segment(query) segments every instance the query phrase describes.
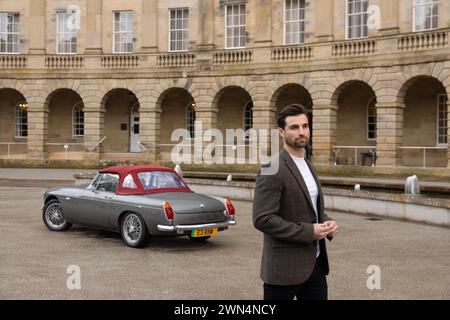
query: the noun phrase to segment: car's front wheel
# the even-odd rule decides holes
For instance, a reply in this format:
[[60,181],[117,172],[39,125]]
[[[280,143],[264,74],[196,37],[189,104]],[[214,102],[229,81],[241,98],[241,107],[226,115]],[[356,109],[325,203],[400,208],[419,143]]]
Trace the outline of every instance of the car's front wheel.
[[148,239],[148,234],[147,229],[145,223],[143,219],[139,214],[133,213],[127,213],[122,220],[121,225],[121,232],[122,238],[126,245],[130,247],[136,248],[140,248],[144,246]]
[[67,221],[64,216],[63,209],[60,203],[56,198],[47,202],[44,207],[43,212],[43,220],[48,229],[55,231],[64,231],[70,228],[73,225]]

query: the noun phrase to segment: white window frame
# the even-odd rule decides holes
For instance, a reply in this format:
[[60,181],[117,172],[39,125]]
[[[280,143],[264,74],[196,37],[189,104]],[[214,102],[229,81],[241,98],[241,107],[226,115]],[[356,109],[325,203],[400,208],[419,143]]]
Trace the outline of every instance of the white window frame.
[[[436,145],[439,146],[448,146],[448,106],[447,95],[445,94],[438,94],[437,97],[437,107],[436,138]],[[444,103],[442,104],[444,107],[444,127],[440,127],[439,120],[440,120],[441,108],[441,99],[443,99]],[[440,134],[440,129],[444,129],[445,134],[442,136]],[[447,142],[441,142],[439,138],[444,137]]]
[[[251,129],[253,129],[253,122],[254,118],[253,113],[253,109],[254,105],[252,100],[250,100],[244,105],[243,112],[243,128],[245,137],[245,141],[248,142],[250,139],[250,135],[247,134],[247,131]],[[247,117],[246,112],[247,114],[247,110],[250,104],[251,104],[251,117]],[[248,128],[246,128],[247,123],[245,121],[249,119],[251,120],[251,126]]]
[[[130,10],[121,10],[117,11],[113,11],[113,36],[112,34],[113,42],[113,46],[112,50],[113,54],[129,54],[133,53],[134,47],[134,37],[133,39],[134,33],[134,11]],[[129,51],[116,51],[116,34],[128,34],[126,33],[131,33],[131,50]],[[125,30],[126,31],[116,30],[116,22],[115,17],[118,12],[119,14],[119,18],[121,13],[126,13],[131,14],[131,31]],[[124,47],[125,43],[126,42],[124,42],[119,45]]]
[[[25,102],[20,102],[15,106],[14,111],[14,137],[17,139],[26,139],[28,136],[28,113],[27,109],[24,110],[19,107],[21,105],[27,105],[27,103]],[[26,134],[24,134],[23,125],[25,124],[26,126]],[[20,119],[18,119],[18,116],[20,116]],[[25,118],[25,123],[23,122],[24,120]],[[17,113],[20,112],[20,115]],[[20,123],[17,122],[20,121]]]
[[[66,19],[70,15],[66,12],[57,12],[56,15],[56,52],[57,54],[66,55],[75,55],[77,54],[78,44],[78,33],[76,29],[73,31],[68,30],[60,31],[59,28],[60,22],[59,24],[60,15],[66,15]],[[72,35],[72,36],[69,41],[69,45],[70,51],[72,48],[72,39],[74,36],[75,40],[75,51],[73,52],[60,52],[59,43],[60,45],[60,38],[59,40],[60,35],[65,35],[63,34]],[[65,20],[65,24],[68,22]]]
[[[244,3],[237,3],[235,4],[231,4],[225,5],[225,16],[224,20],[225,30],[225,49],[240,49],[245,48],[246,36],[246,4]],[[233,25],[229,27],[227,23],[228,11],[231,7],[241,7],[242,5],[244,12],[244,24]],[[232,28],[236,29],[244,27],[244,34],[243,36],[244,42],[243,46],[228,46],[228,28]],[[241,15],[241,12],[239,8],[239,15]]]
[[[6,31],[2,32],[1,29],[1,19],[0,22],[0,39],[3,34],[6,38],[6,40],[5,51],[1,51],[1,45],[0,48],[0,54],[9,54],[13,55],[16,54],[20,54],[20,31],[21,33],[20,26],[21,16],[19,12],[0,12],[0,15],[5,15],[5,19],[6,24],[5,29]],[[18,17],[17,23],[16,21],[13,22],[17,24],[17,31],[15,32],[9,32],[8,29],[9,24],[8,23],[8,15],[13,15]],[[13,38],[13,42],[11,42],[12,48],[16,47],[18,51],[8,51],[8,36],[11,36]]]
[[[85,125],[84,119],[83,103],[80,101],[73,106],[72,111],[72,137],[75,138],[82,138],[84,137]],[[79,108],[82,110],[80,111],[83,115],[83,122],[79,121],[79,119],[76,114],[77,110],[75,109]],[[77,132],[78,128],[77,127],[78,125],[82,125],[83,134],[78,134]]]
[[[187,105],[186,110],[185,120],[186,125],[186,129],[189,133],[189,137],[190,139],[194,139],[195,137],[195,126],[196,116],[195,103],[191,103]],[[193,122],[191,119],[192,112],[194,115],[194,117]],[[192,128],[192,132],[191,130]]]
[[[182,7],[180,8],[170,8],[169,11],[168,40],[168,52],[184,52],[188,51],[189,41],[189,7]],[[186,28],[176,29],[178,28],[171,29],[172,23],[172,12],[175,12],[176,16],[180,11],[182,16],[181,21],[186,20]],[[187,38],[181,40],[182,45],[182,49],[172,49],[172,41],[177,48],[178,39],[171,39],[172,32],[181,32],[182,36],[185,32]],[[175,21],[180,20],[175,16]],[[183,16],[186,12],[186,18]]]
[[[413,0],[413,32],[419,32],[437,29],[438,27],[439,7],[439,1],[437,0],[426,0],[426,2],[421,4],[416,4],[416,0]],[[435,18],[436,26],[434,27],[419,29],[416,28],[416,13],[417,7],[423,7],[425,8],[435,4],[437,8],[437,12],[436,16],[431,16]]]
[[[345,3],[345,36],[347,40],[357,39],[361,39],[368,38],[368,28],[367,31],[367,35],[365,35],[357,37],[350,37],[349,32],[349,27],[350,27],[349,23],[349,19],[350,15],[355,15],[353,16],[367,14],[367,9],[366,12],[354,13],[350,14],[348,11],[349,3],[350,0],[346,0]],[[357,0],[355,1],[367,2],[368,7],[369,5],[369,0]],[[366,18],[365,24],[361,25],[362,26],[366,25],[365,26],[367,27],[367,20]]]
[[[366,130],[367,134],[366,137],[368,141],[376,141],[377,137],[377,114],[376,101],[376,97],[374,97],[370,99],[367,105],[366,112],[367,112],[366,117],[366,124],[367,122]],[[370,112],[370,106],[375,99],[374,109],[375,111],[375,122],[373,123],[369,122]],[[371,139],[369,135],[371,131],[369,129],[370,124],[374,124],[375,126],[375,127],[374,133],[375,137]]]
[[[284,0],[283,3],[283,41],[284,45],[288,45],[303,44],[305,40],[305,36],[306,30],[305,32],[306,24],[306,0],[298,0],[299,6],[299,11],[303,10],[303,21],[299,16],[299,20],[293,20],[289,21],[290,23],[294,23],[297,22],[301,25],[303,25],[303,30],[298,31],[299,35],[299,42],[295,42],[287,43],[287,39],[286,28],[288,21],[287,22],[286,16],[287,6],[286,8],[287,1],[294,1],[292,0]],[[303,4],[303,7],[300,5]]]

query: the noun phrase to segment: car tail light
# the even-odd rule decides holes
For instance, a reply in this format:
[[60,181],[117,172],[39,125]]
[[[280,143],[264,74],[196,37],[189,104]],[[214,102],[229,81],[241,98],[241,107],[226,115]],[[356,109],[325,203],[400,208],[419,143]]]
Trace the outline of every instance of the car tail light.
[[172,208],[168,202],[164,201],[163,204],[163,208],[166,216],[169,221],[172,221],[174,218],[174,213]]
[[229,215],[235,215],[235,209],[232,204],[230,200],[227,198],[225,201],[225,206],[226,204],[227,211]]

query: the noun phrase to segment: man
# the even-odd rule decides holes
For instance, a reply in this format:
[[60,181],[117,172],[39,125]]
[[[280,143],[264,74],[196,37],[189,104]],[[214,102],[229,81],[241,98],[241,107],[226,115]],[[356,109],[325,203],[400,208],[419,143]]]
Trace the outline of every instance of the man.
[[272,160],[279,162],[279,169],[275,174],[264,175],[261,170],[257,177],[256,182],[253,210],[253,221],[256,228],[264,233],[264,240],[261,269],[261,277],[264,282],[264,300],[292,300],[295,296],[299,300],[326,300],[328,295],[326,276],[329,272],[329,268],[325,242],[326,237],[331,241],[338,231],[338,225],[324,213],[324,202],[322,190],[317,174],[309,161],[305,159],[305,149],[310,139],[310,132],[309,121],[306,110],[300,106],[291,106],[284,109],[280,114],[278,120],[279,133],[284,143],[284,149]]

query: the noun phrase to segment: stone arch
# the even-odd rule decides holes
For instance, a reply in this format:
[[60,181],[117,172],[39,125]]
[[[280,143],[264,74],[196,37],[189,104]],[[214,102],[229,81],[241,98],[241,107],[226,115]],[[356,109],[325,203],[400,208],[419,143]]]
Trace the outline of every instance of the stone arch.
[[376,90],[378,78],[374,72],[374,68],[368,69],[346,70],[342,72],[337,73],[335,77],[333,77],[331,82],[332,88],[331,95],[329,96],[330,100],[332,106],[337,107],[338,105],[338,98],[345,89],[350,85],[356,82],[361,82],[368,86],[375,94],[378,98],[380,96]]
[[20,80],[14,79],[0,79],[0,89],[11,89],[16,91],[20,93],[28,103],[34,101],[33,97],[33,93],[27,86],[25,82]]

